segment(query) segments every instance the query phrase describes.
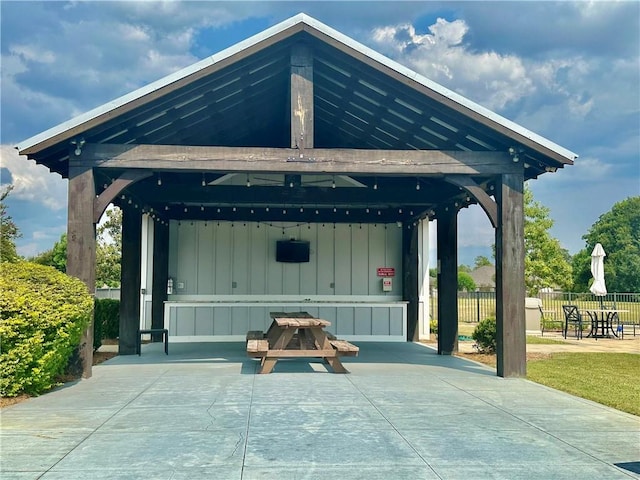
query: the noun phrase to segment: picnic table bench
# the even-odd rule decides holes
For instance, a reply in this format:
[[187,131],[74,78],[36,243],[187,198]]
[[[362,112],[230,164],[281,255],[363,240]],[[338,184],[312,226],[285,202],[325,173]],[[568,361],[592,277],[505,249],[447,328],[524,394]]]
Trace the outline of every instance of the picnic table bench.
[[306,312],[271,312],[272,323],[266,333],[261,331],[249,331],[246,336],[247,344],[247,354],[251,357],[261,358],[261,368],[259,373],[270,373],[279,359],[284,358],[307,357],[322,358],[324,362],[330,365],[334,373],[349,373],[342,364],[339,357],[344,356],[357,356],[360,348],[344,340],[339,340],[323,329],[332,324],[328,321],[315,318]]

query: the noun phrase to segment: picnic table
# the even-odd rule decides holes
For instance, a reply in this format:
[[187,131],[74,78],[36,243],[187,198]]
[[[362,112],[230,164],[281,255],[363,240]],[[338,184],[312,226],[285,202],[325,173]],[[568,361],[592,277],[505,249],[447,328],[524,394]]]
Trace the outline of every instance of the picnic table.
[[247,336],[247,355],[261,359],[261,368],[259,372],[265,374],[270,373],[279,359],[284,358],[307,357],[322,358],[325,363],[329,364],[334,373],[348,373],[340,360],[340,356],[357,356],[359,351],[358,347],[346,341],[338,339],[323,329],[331,325],[330,321],[315,318],[306,312],[270,312],[272,323],[266,333],[259,331],[248,331]]

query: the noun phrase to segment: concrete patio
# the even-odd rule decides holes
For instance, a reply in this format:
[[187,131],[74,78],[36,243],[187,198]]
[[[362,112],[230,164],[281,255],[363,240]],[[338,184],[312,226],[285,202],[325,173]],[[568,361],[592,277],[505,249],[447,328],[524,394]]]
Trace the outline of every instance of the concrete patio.
[[243,343],[172,344],[166,357],[160,344],[144,345],[142,356],[117,357],[95,367],[93,377],[1,410],[1,479],[10,479],[260,479],[511,479],[636,479],[640,470],[640,418],[523,380],[498,378],[493,370],[460,358],[439,356],[428,346],[406,343],[360,343],[360,357],[344,359],[349,375],[330,374],[321,362],[302,360],[279,361],[271,375],[255,375],[257,361],[246,357]]

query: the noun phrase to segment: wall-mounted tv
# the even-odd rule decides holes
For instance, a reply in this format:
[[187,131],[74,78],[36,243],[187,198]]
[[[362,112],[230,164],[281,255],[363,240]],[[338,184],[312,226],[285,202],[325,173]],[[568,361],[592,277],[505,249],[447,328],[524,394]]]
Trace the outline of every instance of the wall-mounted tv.
[[310,261],[310,245],[309,241],[297,240],[290,239],[292,240],[278,240],[276,244],[276,262],[293,263],[302,263]]

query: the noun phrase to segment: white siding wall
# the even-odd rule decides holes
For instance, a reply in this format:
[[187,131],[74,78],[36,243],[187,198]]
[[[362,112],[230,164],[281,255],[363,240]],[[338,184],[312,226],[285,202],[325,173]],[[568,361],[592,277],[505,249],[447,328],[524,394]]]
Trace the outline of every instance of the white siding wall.
[[[323,296],[383,296],[390,300],[401,298],[401,246],[402,230],[395,225],[379,225],[314,224],[301,226],[282,224],[275,226],[253,223],[205,222],[172,222],[170,228],[169,276],[174,279],[174,292],[178,297],[200,295],[213,296],[282,295],[293,298]],[[276,240],[289,238],[308,240],[311,246],[310,262],[297,264],[278,263],[275,259]],[[391,293],[382,291],[381,279],[377,277],[377,267],[394,267],[396,272]]]
[[[173,279],[174,291],[165,305],[165,327],[169,329],[171,341],[243,340],[248,330],[266,330],[270,323],[269,311],[306,311],[313,315],[330,321],[333,325],[328,330],[341,338],[353,340],[406,340],[406,303],[402,302],[401,265],[402,229],[393,224],[383,225],[313,224],[309,225],[186,221],[170,223],[169,276]],[[309,241],[311,249],[309,263],[280,263],[275,260],[276,240],[292,238]],[[381,278],[376,275],[379,267],[395,267],[392,292],[383,292]]]

